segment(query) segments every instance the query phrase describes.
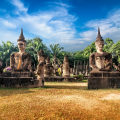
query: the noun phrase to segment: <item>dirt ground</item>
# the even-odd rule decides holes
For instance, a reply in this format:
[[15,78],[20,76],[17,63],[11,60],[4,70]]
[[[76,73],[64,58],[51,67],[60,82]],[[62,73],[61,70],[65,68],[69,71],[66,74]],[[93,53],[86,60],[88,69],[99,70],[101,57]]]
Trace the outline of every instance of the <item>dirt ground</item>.
[[76,83],[52,82],[45,82],[45,87],[43,88],[28,88],[30,89],[24,88],[19,88],[14,89],[6,88],[0,88],[0,120],[52,120],[120,120],[120,93],[120,89],[109,89],[89,90],[87,88],[87,82]]

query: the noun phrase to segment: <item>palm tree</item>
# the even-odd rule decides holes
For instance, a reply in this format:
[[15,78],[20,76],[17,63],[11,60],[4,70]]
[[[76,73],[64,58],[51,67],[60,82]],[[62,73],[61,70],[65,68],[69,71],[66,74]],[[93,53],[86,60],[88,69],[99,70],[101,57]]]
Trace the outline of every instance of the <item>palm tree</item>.
[[59,64],[61,64],[62,63],[64,54],[63,51],[60,51],[64,49],[64,48],[59,46],[59,44],[54,44],[52,45],[53,44],[50,45],[51,51],[51,55],[50,53],[51,61],[55,58],[54,57],[55,54],[58,59]]

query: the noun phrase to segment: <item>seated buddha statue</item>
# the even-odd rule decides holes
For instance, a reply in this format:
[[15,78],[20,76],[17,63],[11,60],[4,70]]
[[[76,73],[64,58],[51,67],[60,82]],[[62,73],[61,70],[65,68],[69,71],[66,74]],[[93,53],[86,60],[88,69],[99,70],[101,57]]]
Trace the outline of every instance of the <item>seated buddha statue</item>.
[[54,69],[52,65],[50,65],[50,60],[49,55],[46,60],[46,65],[44,65],[44,77],[50,77]]
[[112,68],[112,58],[111,54],[107,52],[103,52],[104,41],[101,36],[100,34],[100,30],[98,27],[98,35],[95,42],[96,47],[97,51],[97,52],[91,54],[89,58],[89,62],[90,66],[92,69],[92,71],[110,71]]
[[21,33],[18,40],[17,40],[19,52],[18,52],[11,54],[10,59],[10,65],[12,70],[15,71],[30,71],[31,69],[31,55],[30,54],[25,52],[26,43],[25,39],[23,35],[23,31],[21,28]]

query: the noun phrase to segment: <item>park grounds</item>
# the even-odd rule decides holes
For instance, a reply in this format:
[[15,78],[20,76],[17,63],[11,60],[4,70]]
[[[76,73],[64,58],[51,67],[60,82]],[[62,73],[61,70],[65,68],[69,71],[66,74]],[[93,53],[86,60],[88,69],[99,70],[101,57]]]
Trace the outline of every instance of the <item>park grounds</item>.
[[83,80],[79,82],[45,82],[45,86],[42,88],[0,88],[0,120],[120,120],[120,89],[102,89],[88,90],[87,85],[87,80]]

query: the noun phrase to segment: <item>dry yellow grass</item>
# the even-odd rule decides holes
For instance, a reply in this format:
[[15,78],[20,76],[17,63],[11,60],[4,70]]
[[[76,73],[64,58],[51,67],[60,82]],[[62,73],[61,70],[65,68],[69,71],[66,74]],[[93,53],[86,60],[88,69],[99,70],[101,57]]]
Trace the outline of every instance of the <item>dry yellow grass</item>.
[[34,88],[26,89],[28,88],[11,89],[1,88],[0,91],[0,120],[120,120],[120,89],[115,89],[95,90],[88,90],[87,87],[87,83],[60,83],[46,82],[44,88]]

